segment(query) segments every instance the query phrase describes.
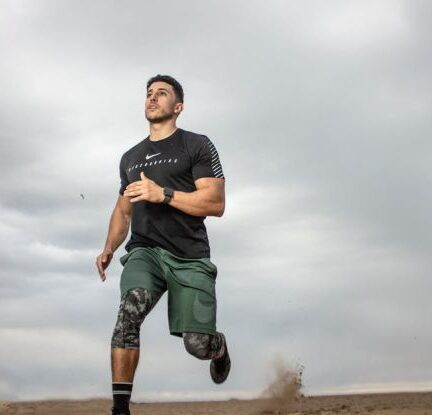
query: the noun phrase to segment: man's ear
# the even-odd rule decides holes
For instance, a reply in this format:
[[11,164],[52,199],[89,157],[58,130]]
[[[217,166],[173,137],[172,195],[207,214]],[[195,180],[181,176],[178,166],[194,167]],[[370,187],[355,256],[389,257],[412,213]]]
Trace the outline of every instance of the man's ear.
[[183,110],[183,103],[176,103],[175,107],[174,112],[178,114]]

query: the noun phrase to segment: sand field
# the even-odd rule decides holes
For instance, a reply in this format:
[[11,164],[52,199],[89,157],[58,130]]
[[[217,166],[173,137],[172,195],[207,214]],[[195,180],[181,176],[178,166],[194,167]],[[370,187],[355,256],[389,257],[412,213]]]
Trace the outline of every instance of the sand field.
[[[327,396],[313,397],[302,397],[292,402],[283,402],[276,399],[234,400],[211,402],[152,403],[135,403],[131,405],[131,415],[301,415],[365,414],[374,415],[432,415],[432,392],[426,393],[402,393]],[[76,401],[56,400],[54,401],[17,402],[0,402],[0,415],[7,415],[94,415],[110,415],[111,400],[98,400]]]

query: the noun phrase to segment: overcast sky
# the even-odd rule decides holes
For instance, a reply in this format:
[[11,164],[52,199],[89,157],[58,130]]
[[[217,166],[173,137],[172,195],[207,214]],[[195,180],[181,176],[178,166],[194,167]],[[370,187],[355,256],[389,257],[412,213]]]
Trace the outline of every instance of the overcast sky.
[[119,190],[118,165],[122,154],[149,134],[143,108],[146,81],[156,73],[170,74],[180,81],[185,91],[185,109],[178,120],[178,127],[208,135],[218,149],[226,178],[227,204],[224,217],[206,219],[214,261],[218,267],[218,328],[226,333],[233,362],[232,372],[225,385],[212,385],[207,364],[187,354],[180,339],[169,335],[165,296],[145,322],[141,331],[142,353],[134,388],[134,400],[251,397],[263,390],[272,377],[272,362],[279,356],[292,366],[304,365],[305,393],[432,389],[431,275],[432,223],[431,113],[432,103],[432,3],[425,0],[306,0],[84,1],[0,0],[1,89],[0,100],[1,167],[0,242],[0,399],[88,398],[112,396],[109,363],[110,340],[119,305],[120,246],[102,284],[93,263],[104,246],[109,218]]

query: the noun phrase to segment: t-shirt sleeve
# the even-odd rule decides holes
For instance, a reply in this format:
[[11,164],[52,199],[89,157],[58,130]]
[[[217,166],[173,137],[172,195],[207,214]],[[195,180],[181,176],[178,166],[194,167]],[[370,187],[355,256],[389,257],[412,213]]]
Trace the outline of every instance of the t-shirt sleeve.
[[198,145],[194,146],[192,157],[192,171],[193,179],[195,180],[206,177],[225,178],[223,172],[218,153],[214,145],[207,136],[203,136],[203,139],[199,141]]
[[125,156],[123,155],[121,159],[119,168],[120,174],[120,185],[119,194],[122,195],[123,195],[124,192],[129,183],[126,171],[125,162]]

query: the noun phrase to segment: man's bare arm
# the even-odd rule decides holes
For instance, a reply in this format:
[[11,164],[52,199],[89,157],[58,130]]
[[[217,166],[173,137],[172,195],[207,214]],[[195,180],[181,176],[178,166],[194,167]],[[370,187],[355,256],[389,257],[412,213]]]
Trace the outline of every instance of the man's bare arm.
[[101,280],[104,281],[106,277],[105,274],[105,270],[109,265],[115,251],[126,238],[129,230],[132,207],[130,200],[130,198],[119,195],[110,220],[108,234],[103,252],[97,257],[96,262],[97,267]]
[[132,210],[132,206],[128,197],[123,196],[119,195],[118,199],[111,216],[108,233],[104,249],[112,250],[114,252],[121,244],[127,236],[129,230],[130,220]]
[[[185,192],[174,190],[174,196],[168,204],[173,207],[193,216],[222,216],[225,208],[225,192],[224,188],[225,180],[220,178],[200,178],[195,181],[196,190],[192,192]],[[147,201],[155,203],[161,203],[164,199],[163,188],[153,181],[145,176],[141,173],[141,180],[129,184],[123,195],[129,197],[132,204],[141,201]]]
[[202,178],[195,181],[196,191],[190,192],[174,191],[174,195],[169,204],[169,205],[182,211],[190,215],[197,216],[216,216],[220,217],[223,215],[225,207],[225,189],[224,191],[225,180],[218,178]]

